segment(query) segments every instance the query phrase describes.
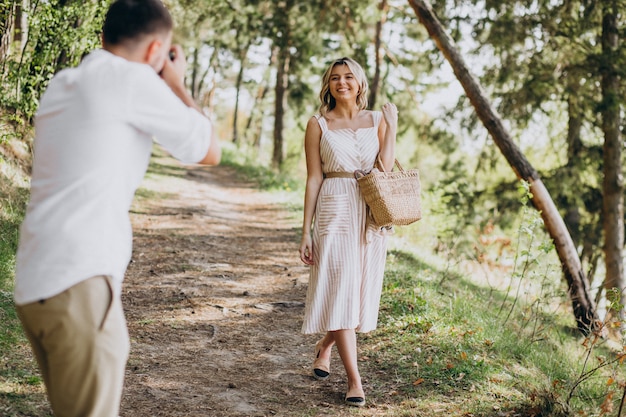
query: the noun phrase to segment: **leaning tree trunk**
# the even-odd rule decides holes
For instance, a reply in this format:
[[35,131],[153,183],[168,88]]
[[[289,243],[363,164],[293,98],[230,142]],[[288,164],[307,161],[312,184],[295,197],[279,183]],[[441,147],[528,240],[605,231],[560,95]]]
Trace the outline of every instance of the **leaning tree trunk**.
[[[605,240],[604,247],[606,270],[606,276],[604,284],[608,296],[613,291],[616,295],[614,301],[622,305],[624,300],[624,289],[622,252],[624,245],[624,220],[622,166],[622,145],[620,130],[620,85],[618,71],[615,61],[619,46],[618,27],[618,10],[617,1],[605,1],[603,8],[602,39],[603,60],[604,64],[601,68],[601,85],[603,100],[601,108],[602,118],[602,129],[604,134],[603,157],[603,228]],[[620,322],[623,317],[623,309],[611,307],[608,312],[608,318],[617,318]]]
[[477,81],[470,72],[452,40],[447,34],[432,10],[430,3],[426,0],[408,0],[420,21],[426,28],[430,36],[447,59],[481,120],[491,135],[494,141],[513,169],[517,176],[530,184],[533,204],[540,213],[549,234],[554,242],[556,250],[562,265],[569,292],[578,329],[585,334],[596,328],[597,316],[594,303],[589,294],[587,280],[575,247],[563,220],[538,174],[518,148],[503,125],[502,121],[490,104]]

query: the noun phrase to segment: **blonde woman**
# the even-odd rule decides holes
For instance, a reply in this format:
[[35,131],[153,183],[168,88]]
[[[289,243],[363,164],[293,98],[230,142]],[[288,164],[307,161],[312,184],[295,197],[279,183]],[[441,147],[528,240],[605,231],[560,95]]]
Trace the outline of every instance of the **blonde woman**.
[[368,332],[376,329],[385,262],[387,237],[384,230],[378,229],[366,219],[366,207],[353,174],[355,170],[371,171],[379,154],[386,170],[392,168],[394,162],[398,112],[395,105],[388,103],[382,107],[382,112],[366,110],[368,84],[362,67],[352,59],[346,57],[333,61],[322,77],[319,114],[308,120],[305,136],[307,176],[304,206],[303,232],[300,253],[301,260],[311,267],[302,332],[306,334],[325,333],[316,345],[313,372],[315,378],[323,380],[329,377],[331,349],[336,345],[347,375],[346,403],[353,406],[364,406],[365,398],[357,362],[357,332]]

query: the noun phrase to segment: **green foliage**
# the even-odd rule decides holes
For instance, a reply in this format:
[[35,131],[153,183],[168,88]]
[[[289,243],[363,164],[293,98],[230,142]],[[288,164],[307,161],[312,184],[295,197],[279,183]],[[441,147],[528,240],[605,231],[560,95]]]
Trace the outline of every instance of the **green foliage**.
[[[30,385],[41,390],[42,382],[37,373],[36,368],[28,353],[27,343],[16,314],[13,299],[13,292],[15,257],[18,241],[18,230],[24,214],[28,194],[28,190],[15,187],[7,181],[4,176],[0,176],[0,353],[0,408],[6,416],[35,415],[35,405],[32,397],[15,394],[9,387],[15,385]],[[39,402],[44,401],[43,392],[39,396]]]
[[255,160],[253,154],[244,152],[242,149],[231,146],[225,146],[222,150],[222,160],[220,165],[234,168],[243,178],[253,181],[263,190],[278,191],[284,191],[289,192],[302,190],[303,185],[303,181],[299,180],[293,173],[285,171],[277,171],[266,166],[259,164],[258,160]]
[[5,184],[6,179],[0,178],[0,203],[0,289],[3,291],[8,291],[12,288],[14,269],[14,259],[18,241],[18,230],[23,216],[28,195],[28,190],[15,188],[10,185]]
[[[626,49],[602,50],[603,20],[614,6],[616,13],[624,8],[624,2],[574,1],[560,2],[492,1],[459,0],[442,2],[438,7],[446,22],[473,36],[472,45],[481,65],[477,72],[503,118],[534,166],[540,171],[543,180],[564,217],[583,261],[593,272],[602,246],[602,175],[603,155],[599,145],[603,136],[601,112],[608,107],[623,107],[625,103],[623,85],[612,91],[602,91],[602,76],[608,72],[620,72],[618,63],[626,59]],[[467,112],[467,100],[459,102],[456,114],[464,119],[463,125],[472,136],[478,136],[484,129],[478,126],[475,115]],[[480,183],[488,198],[501,200],[509,196],[497,192],[506,182],[497,177],[493,179],[480,178]],[[484,210],[484,201],[476,201],[478,207]],[[486,146],[486,152],[493,152],[493,146]]]
[[26,12],[28,17],[27,30],[22,36],[26,36],[23,48],[17,43],[11,46],[15,49],[2,64],[0,91],[0,107],[8,110],[8,114],[15,114],[27,120],[31,119],[36,111],[39,99],[47,84],[54,74],[65,67],[77,65],[85,54],[100,45],[99,36],[105,11],[109,2],[105,0],[85,2],[75,0],[34,1]]

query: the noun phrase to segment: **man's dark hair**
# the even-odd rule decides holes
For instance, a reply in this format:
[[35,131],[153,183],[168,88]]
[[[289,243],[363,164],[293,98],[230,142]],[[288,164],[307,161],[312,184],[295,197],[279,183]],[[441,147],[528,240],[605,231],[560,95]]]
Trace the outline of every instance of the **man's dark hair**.
[[167,9],[160,0],[116,0],[110,7],[106,15],[103,27],[103,40],[105,44],[112,45],[118,45],[127,41],[139,40],[143,36],[171,30],[173,26],[172,19]]

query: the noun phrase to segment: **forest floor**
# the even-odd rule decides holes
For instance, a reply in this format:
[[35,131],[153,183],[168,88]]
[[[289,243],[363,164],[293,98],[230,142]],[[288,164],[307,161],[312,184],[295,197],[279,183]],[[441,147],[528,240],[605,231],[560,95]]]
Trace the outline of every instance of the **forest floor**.
[[[362,371],[369,404],[363,409],[353,409],[344,405],[345,375],[338,356],[334,349],[331,379],[317,382],[311,375],[314,345],[318,337],[300,333],[309,269],[301,263],[298,254],[300,218],[276,200],[276,194],[259,191],[254,184],[244,182],[231,167],[181,167],[166,157],[155,158],[131,211],[134,234],[134,250],[124,286],[123,297],[131,340],[131,347],[121,411],[121,417],[168,416],[344,416],[355,415],[372,416],[389,407],[384,393],[368,392],[366,362]],[[393,378],[393,375],[378,374],[376,378]]]

